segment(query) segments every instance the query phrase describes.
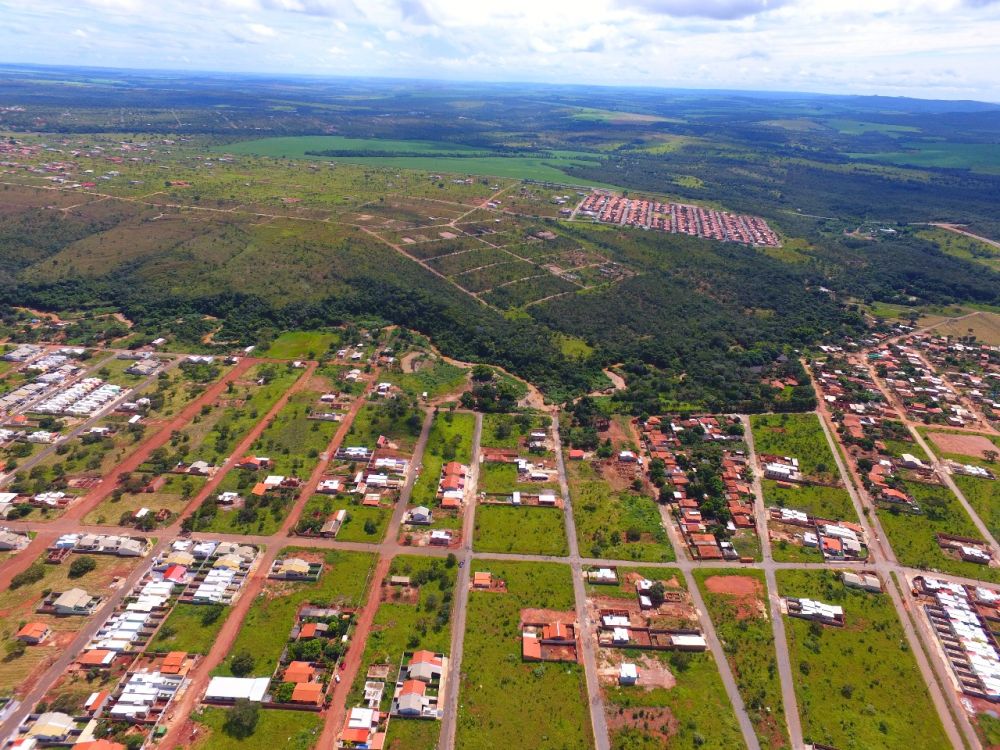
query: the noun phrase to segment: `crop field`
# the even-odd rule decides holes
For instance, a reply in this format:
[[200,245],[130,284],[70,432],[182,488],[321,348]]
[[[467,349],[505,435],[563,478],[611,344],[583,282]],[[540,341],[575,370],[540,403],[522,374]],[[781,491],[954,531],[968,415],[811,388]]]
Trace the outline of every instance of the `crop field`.
[[675,555],[662,524],[658,506],[651,498],[628,491],[616,492],[600,477],[591,465],[581,462],[573,462],[566,466],[576,527],[582,553],[604,558],[653,562],[674,561]]
[[[471,174],[522,179],[569,181],[560,167],[580,164],[594,156],[583,152],[562,151],[548,152],[548,156],[492,156],[490,151],[446,142],[420,141],[403,141],[383,139],[350,139],[338,136],[303,136],[286,138],[268,138],[227,145],[218,149],[230,153],[308,159],[333,159],[340,163],[465,175]],[[320,151],[331,151],[334,155],[327,156],[319,155]]]
[[[333,550],[307,550],[295,547],[282,550],[282,555],[295,555],[324,561],[324,569],[318,581],[313,583],[296,583],[268,580],[264,593],[255,600],[249,610],[230,651],[230,656],[246,650],[255,657],[254,676],[270,676],[286,643],[299,607],[308,602],[323,606],[359,607],[364,600],[376,556],[370,553],[348,552]],[[229,660],[221,663],[212,674],[231,675]]]
[[801,471],[807,476],[827,481],[839,481],[833,457],[817,416],[813,413],[783,414],[751,415],[751,422],[757,453],[798,458]]
[[900,564],[925,569],[936,569],[964,577],[1000,583],[1000,570],[990,567],[960,560],[946,555],[938,545],[935,534],[944,533],[979,539],[981,535],[958,501],[947,488],[907,481],[905,488],[915,499],[922,510],[923,514],[912,514],[890,508],[878,510],[879,519]]
[[322,728],[322,716],[313,712],[269,710],[261,711],[253,732],[247,737],[235,737],[226,732],[225,727],[229,709],[204,707],[192,714],[192,718],[200,728],[198,736],[190,746],[194,750],[272,750],[279,747],[283,750],[308,750],[314,746],[318,733]]
[[387,507],[379,507],[363,506],[357,497],[335,496],[316,494],[307,501],[297,526],[301,530],[305,523],[322,525],[332,514],[341,509],[347,509],[346,518],[336,537],[340,541],[376,543],[383,540],[393,511]]
[[339,332],[325,331],[296,331],[283,333],[273,341],[264,356],[280,359],[313,359],[320,357],[332,347],[338,345],[341,341],[341,336]]
[[918,747],[945,747],[949,745],[916,663],[909,649],[890,596],[847,589],[834,571],[783,571],[777,573],[781,596],[808,597],[845,607],[845,627],[823,627],[792,617],[786,621],[796,691],[805,740],[848,749],[883,748],[905,750]]
[[857,516],[847,489],[817,485],[793,485],[790,489],[781,487],[773,480],[763,479],[762,485],[765,503],[768,507],[784,507],[805,511],[810,515],[833,520],[844,520],[857,521]]
[[205,605],[182,603],[177,603],[146,650],[152,652],[183,651],[194,654],[207,655],[231,611],[229,607],[221,605]]
[[[762,747],[779,748],[790,747],[778,674],[774,637],[767,604],[768,591],[762,571],[697,569],[693,572],[700,589],[742,696],[751,718]],[[733,594],[732,590],[745,591],[748,584],[751,588],[748,594]]]
[[[451,604],[457,568],[448,568],[443,561],[413,556],[397,556],[391,564],[390,575],[409,576],[420,587],[416,603],[401,598],[399,589],[390,587],[384,588],[384,598],[375,615],[372,630],[366,642],[361,665],[348,699],[348,705],[360,705],[363,695],[363,688],[368,667],[374,664],[390,664],[391,668],[388,683],[394,682],[398,673],[397,667],[404,651],[427,650],[450,657],[451,633]],[[436,746],[440,728],[440,722],[402,719],[390,720],[386,746],[406,748],[410,750],[433,750]],[[392,692],[387,690],[383,698],[382,710],[388,711]]]
[[851,158],[903,166],[954,169],[965,169],[986,174],[1000,174],[1000,156],[989,144],[967,143],[942,143],[935,141],[911,140],[900,140],[900,146],[905,150],[886,152],[848,154]]
[[434,418],[422,460],[420,475],[413,487],[410,501],[411,505],[438,506],[437,489],[443,465],[450,461],[456,461],[462,464],[470,465],[472,453],[472,440],[476,417],[472,413],[462,412],[439,411]]
[[489,505],[482,504],[476,509],[475,522],[474,550],[481,552],[494,552],[551,555],[568,555],[568,546],[565,531],[563,511],[559,509],[521,506]]
[[[469,597],[457,725],[456,746],[468,750],[494,750],[498,747],[523,745],[527,736],[536,750],[581,750],[593,746],[586,688],[582,668],[578,665],[558,663],[524,663],[521,659],[520,630],[520,610],[527,607],[569,611],[575,607],[570,568],[561,565],[540,563],[504,563],[483,561],[473,563],[471,572],[486,570],[506,582],[507,593],[471,592]],[[459,585],[469,585],[466,577]]]

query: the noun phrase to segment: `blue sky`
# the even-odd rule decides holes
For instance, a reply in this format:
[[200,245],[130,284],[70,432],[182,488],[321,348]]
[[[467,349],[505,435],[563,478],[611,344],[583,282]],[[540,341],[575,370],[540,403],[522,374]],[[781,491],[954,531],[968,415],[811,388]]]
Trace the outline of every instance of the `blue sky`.
[[1000,0],[490,0],[187,0],[0,0],[0,60],[7,62],[326,75],[358,75],[500,81],[524,81],[855,93],[1000,101]]

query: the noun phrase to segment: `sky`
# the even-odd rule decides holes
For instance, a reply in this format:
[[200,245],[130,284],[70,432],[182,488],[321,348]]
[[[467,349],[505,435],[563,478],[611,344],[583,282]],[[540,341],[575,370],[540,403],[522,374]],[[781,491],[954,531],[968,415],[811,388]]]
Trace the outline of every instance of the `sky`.
[[480,81],[513,81],[893,95],[938,99],[975,99],[1000,103],[1000,0],[491,0],[30,0],[0,0],[0,59],[4,62],[132,68],[339,76],[375,76]]

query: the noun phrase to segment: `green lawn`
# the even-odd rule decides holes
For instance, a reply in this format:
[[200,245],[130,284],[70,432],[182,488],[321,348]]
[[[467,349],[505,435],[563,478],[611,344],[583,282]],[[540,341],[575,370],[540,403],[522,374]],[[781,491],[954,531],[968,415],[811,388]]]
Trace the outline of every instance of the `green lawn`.
[[[466,750],[494,750],[505,747],[530,747],[534,750],[580,750],[593,746],[586,688],[582,668],[575,664],[521,662],[520,610],[526,606],[570,611],[575,605],[570,568],[562,564],[473,562],[470,572],[486,570],[507,582],[508,593],[472,592],[469,597],[457,726],[456,746]],[[466,577],[459,585],[468,585]]]
[[944,554],[937,543],[935,534],[939,532],[975,538],[982,537],[957,500],[947,488],[908,481],[906,491],[912,495],[924,512],[920,514],[912,514],[892,508],[878,510],[879,519],[899,562],[905,565],[926,569],[936,569],[975,579],[1000,582],[1000,570],[951,558]]
[[476,510],[475,521],[474,550],[480,552],[505,552],[563,556],[568,554],[568,543],[566,538],[563,511],[557,508],[549,508],[522,506],[487,505],[480,504]]
[[481,442],[483,447],[504,448],[518,448],[534,428],[548,428],[550,423],[546,416],[531,411],[514,414],[489,413],[484,415]]
[[750,416],[757,454],[769,454],[797,458],[802,472],[807,476],[828,480],[840,480],[833,457],[816,413],[797,413],[793,414],[767,414]]
[[342,336],[337,332],[323,331],[293,331],[284,333],[274,340],[263,356],[279,359],[315,359],[323,356],[330,348],[339,344]]
[[665,746],[640,728],[612,732],[612,747],[616,750],[654,750],[664,747],[680,750],[728,750],[745,747],[732,706],[725,691],[714,660],[710,653],[650,652],[625,650],[627,656],[638,658],[645,654],[666,664],[676,679],[676,684],[668,689],[659,687],[648,690],[640,686],[615,686],[607,689],[608,710],[613,713],[622,709],[668,709],[677,722],[677,729]]
[[949,747],[942,725],[908,645],[891,600],[887,594],[871,594],[846,588],[833,571],[777,571],[781,596],[809,597],[845,607],[845,628],[813,626],[802,619],[786,618],[790,653],[805,741],[829,744],[845,750],[936,748]]
[[[363,603],[375,557],[368,553],[308,550],[292,547],[282,551],[281,555],[309,554],[321,554],[324,561],[324,570],[316,583],[287,583],[269,580],[264,595],[254,600],[242,624],[238,635],[230,650],[230,655],[246,650],[254,655],[256,663],[252,676],[270,676],[285,646],[299,607],[308,602],[324,605],[337,604],[356,607]],[[214,675],[231,675],[228,658],[213,671]]]
[[653,499],[627,491],[615,493],[588,462],[570,462],[567,468],[575,524],[582,553],[604,558],[653,562],[674,561],[675,555],[663,526],[658,507]]
[[322,728],[322,717],[316,713],[305,711],[261,710],[255,730],[248,738],[238,738],[228,735],[224,730],[228,709],[204,707],[192,713],[192,719],[203,727],[191,746],[195,750],[274,750],[278,748],[285,750],[308,750],[313,747]]
[[430,508],[437,505],[437,488],[442,468],[445,463],[453,460],[466,465],[471,464],[472,440],[475,424],[475,417],[472,413],[441,411],[434,418],[424,453],[419,477],[413,487],[410,501],[411,505],[424,505]]
[[782,488],[773,480],[763,479],[762,486],[765,503],[768,507],[785,507],[806,512],[810,515],[833,520],[842,520],[857,521],[857,515],[847,489],[817,485],[794,485],[790,488]]
[[[767,588],[763,572],[752,570],[715,570],[695,569],[694,574],[726,654],[730,666],[762,747],[781,748],[790,747],[777,667],[774,637],[767,604]],[[758,600],[762,609],[754,616],[736,608],[733,596],[711,592],[705,584],[706,578],[736,576],[754,579],[760,586]]]
[[956,474],[952,478],[967,500],[996,539],[1000,535],[1000,480],[991,480]]
[[434,398],[458,390],[466,382],[467,370],[449,363],[441,359],[433,358],[428,357],[416,360],[420,366],[416,372],[410,373],[392,373],[384,378],[388,381],[394,383],[411,396],[418,397],[427,392],[429,398]]
[[212,622],[205,624],[204,619],[212,607],[202,605],[179,603],[174,608],[153,640],[145,650],[150,651],[184,651],[203,655],[208,653],[224,623],[230,614],[230,607],[224,607],[220,616]]

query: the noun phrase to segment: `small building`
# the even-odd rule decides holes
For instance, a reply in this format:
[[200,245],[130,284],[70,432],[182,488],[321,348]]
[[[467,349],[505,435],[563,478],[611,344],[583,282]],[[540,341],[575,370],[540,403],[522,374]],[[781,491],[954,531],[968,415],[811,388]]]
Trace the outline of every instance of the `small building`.
[[78,588],[72,588],[58,595],[51,604],[56,615],[69,615],[88,616],[92,613],[101,599],[92,596],[82,589]]
[[407,665],[407,671],[408,679],[429,683],[442,677],[444,660],[442,655],[425,650],[421,650],[413,653]]
[[225,677],[216,676],[212,678],[206,690],[204,700],[208,703],[215,703],[230,704],[242,699],[260,703],[266,694],[270,683],[269,678],[247,678]]
[[409,515],[408,522],[412,524],[429,525],[434,521],[430,509],[424,506],[417,506],[410,511]]
[[490,572],[475,572],[473,576],[473,587],[479,589],[489,589],[492,585],[492,577]]
[[622,663],[620,666],[618,679],[619,685],[635,685],[639,677],[637,668],[634,663]]
[[76,726],[72,717],[64,713],[58,712],[45,712],[40,715],[27,731],[27,736],[40,743],[65,744]]
[[40,622],[27,622],[16,634],[16,639],[24,643],[31,645],[39,645],[51,635],[51,630],[47,624]]

